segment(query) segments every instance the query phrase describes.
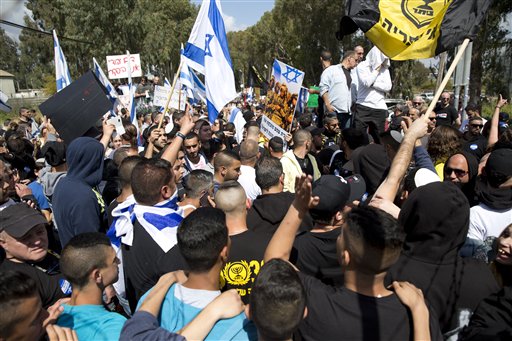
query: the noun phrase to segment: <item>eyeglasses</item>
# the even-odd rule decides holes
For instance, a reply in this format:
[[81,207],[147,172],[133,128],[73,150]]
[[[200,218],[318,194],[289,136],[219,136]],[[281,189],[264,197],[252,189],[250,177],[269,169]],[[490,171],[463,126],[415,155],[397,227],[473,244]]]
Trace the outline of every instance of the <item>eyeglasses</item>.
[[469,173],[470,172],[459,169],[454,169],[449,167],[445,167],[445,174],[448,175],[452,174],[453,171],[458,179],[459,178],[463,177]]
[[476,128],[476,127],[481,128],[483,128],[484,125],[472,124],[470,124],[470,126]]

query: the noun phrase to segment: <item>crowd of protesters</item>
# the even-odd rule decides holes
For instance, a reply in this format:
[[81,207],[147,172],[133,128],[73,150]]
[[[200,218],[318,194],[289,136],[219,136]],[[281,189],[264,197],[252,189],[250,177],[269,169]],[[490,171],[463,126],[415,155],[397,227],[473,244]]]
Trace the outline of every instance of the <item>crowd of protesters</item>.
[[[121,113],[125,132],[121,135],[104,118],[100,136],[63,141],[49,119],[37,122],[35,109],[20,108],[19,117],[5,122],[0,137],[1,190],[0,195],[0,340],[35,340],[44,336],[51,340],[257,340],[511,340],[512,328],[512,130],[502,109],[508,101],[499,97],[493,115],[486,121],[476,104],[467,105],[465,121],[453,106],[452,94],[445,92],[432,112],[423,98],[418,96],[388,112],[384,99],[391,87],[388,59],[373,48],[365,58],[362,46],[357,46],[334,65],[329,51],[321,53],[323,72],[319,90],[309,91],[320,95],[320,107],[297,112],[288,136],[267,138],[259,130],[266,109],[264,100],[238,98],[227,105],[214,122],[209,122],[206,105],[187,105],[186,109],[165,115],[156,107],[138,114],[138,126],[132,125],[125,109]],[[142,80],[136,93],[144,108],[158,77]]]

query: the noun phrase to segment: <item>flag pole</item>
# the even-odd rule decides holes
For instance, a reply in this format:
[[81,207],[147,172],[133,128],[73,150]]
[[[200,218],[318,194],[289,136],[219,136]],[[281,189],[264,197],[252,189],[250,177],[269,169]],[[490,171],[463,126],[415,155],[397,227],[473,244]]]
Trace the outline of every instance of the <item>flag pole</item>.
[[433,110],[439,98],[444,90],[458,63],[462,57],[466,48],[470,42],[470,38],[465,38],[462,44],[461,44],[457,53],[447,72],[438,88],[426,112],[425,116],[425,120],[429,119],[427,114]]
[[174,77],[170,92],[169,93],[167,97],[166,106],[165,104],[163,115],[161,115],[160,120],[158,125],[158,129],[160,129],[163,122],[163,119],[164,117],[169,111],[168,107],[173,93],[174,91],[177,80],[179,77],[181,69],[183,63],[184,62],[180,61],[175,77]]

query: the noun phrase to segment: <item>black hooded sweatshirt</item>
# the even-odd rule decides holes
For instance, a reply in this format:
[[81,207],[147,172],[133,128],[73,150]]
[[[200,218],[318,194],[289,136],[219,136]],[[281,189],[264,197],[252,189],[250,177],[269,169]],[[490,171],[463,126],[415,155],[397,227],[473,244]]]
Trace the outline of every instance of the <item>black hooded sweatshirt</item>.
[[[272,235],[276,230],[286,214],[295,197],[295,193],[285,192],[277,193],[259,195],[253,202],[252,207],[248,210],[247,221],[248,229],[259,232],[270,234]],[[313,222],[309,214],[307,214],[304,219],[300,227],[299,231],[309,231],[313,226]]]
[[473,259],[464,259],[459,257],[458,253],[466,238],[469,224],[469,205],[466,198],[459,188],[450,182],[436,182],[418,188],[411,194],[402,207],[399,217],[399,221],[404,227],[406,237],[402,253],[398,260],[391,268],[386,279],[390,284],[392,280],[409,281],[421,289],[439,318],[439,323],[444,336],[448,336],[458,333],[460,326],[459,319],[472,313],[482,299],[499,290],[498,286],[491,272],[486,264]]

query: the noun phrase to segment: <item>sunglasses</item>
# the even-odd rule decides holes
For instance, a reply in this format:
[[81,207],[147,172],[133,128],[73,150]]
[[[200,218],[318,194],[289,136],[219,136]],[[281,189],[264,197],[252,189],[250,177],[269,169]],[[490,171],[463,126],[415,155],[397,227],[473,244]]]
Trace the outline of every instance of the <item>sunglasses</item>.
[[483,128],[484,125],[472,124],[469,126],[474,127]]
[[420,105],[423,103],[421,102],[412,102],[413,105]]
[[436,119],[436,117],[429,117],[430,122],[431,121],[435,121]]
[[442,100],[450,100],[450,98],[442,98]]
[[458,179],[459,178],[463,177],[468,174],[468,171],[465,171],[460,169],[456,169],[448,167],[445,167],[445,174],[448,175],[452,174],[453,171]]

